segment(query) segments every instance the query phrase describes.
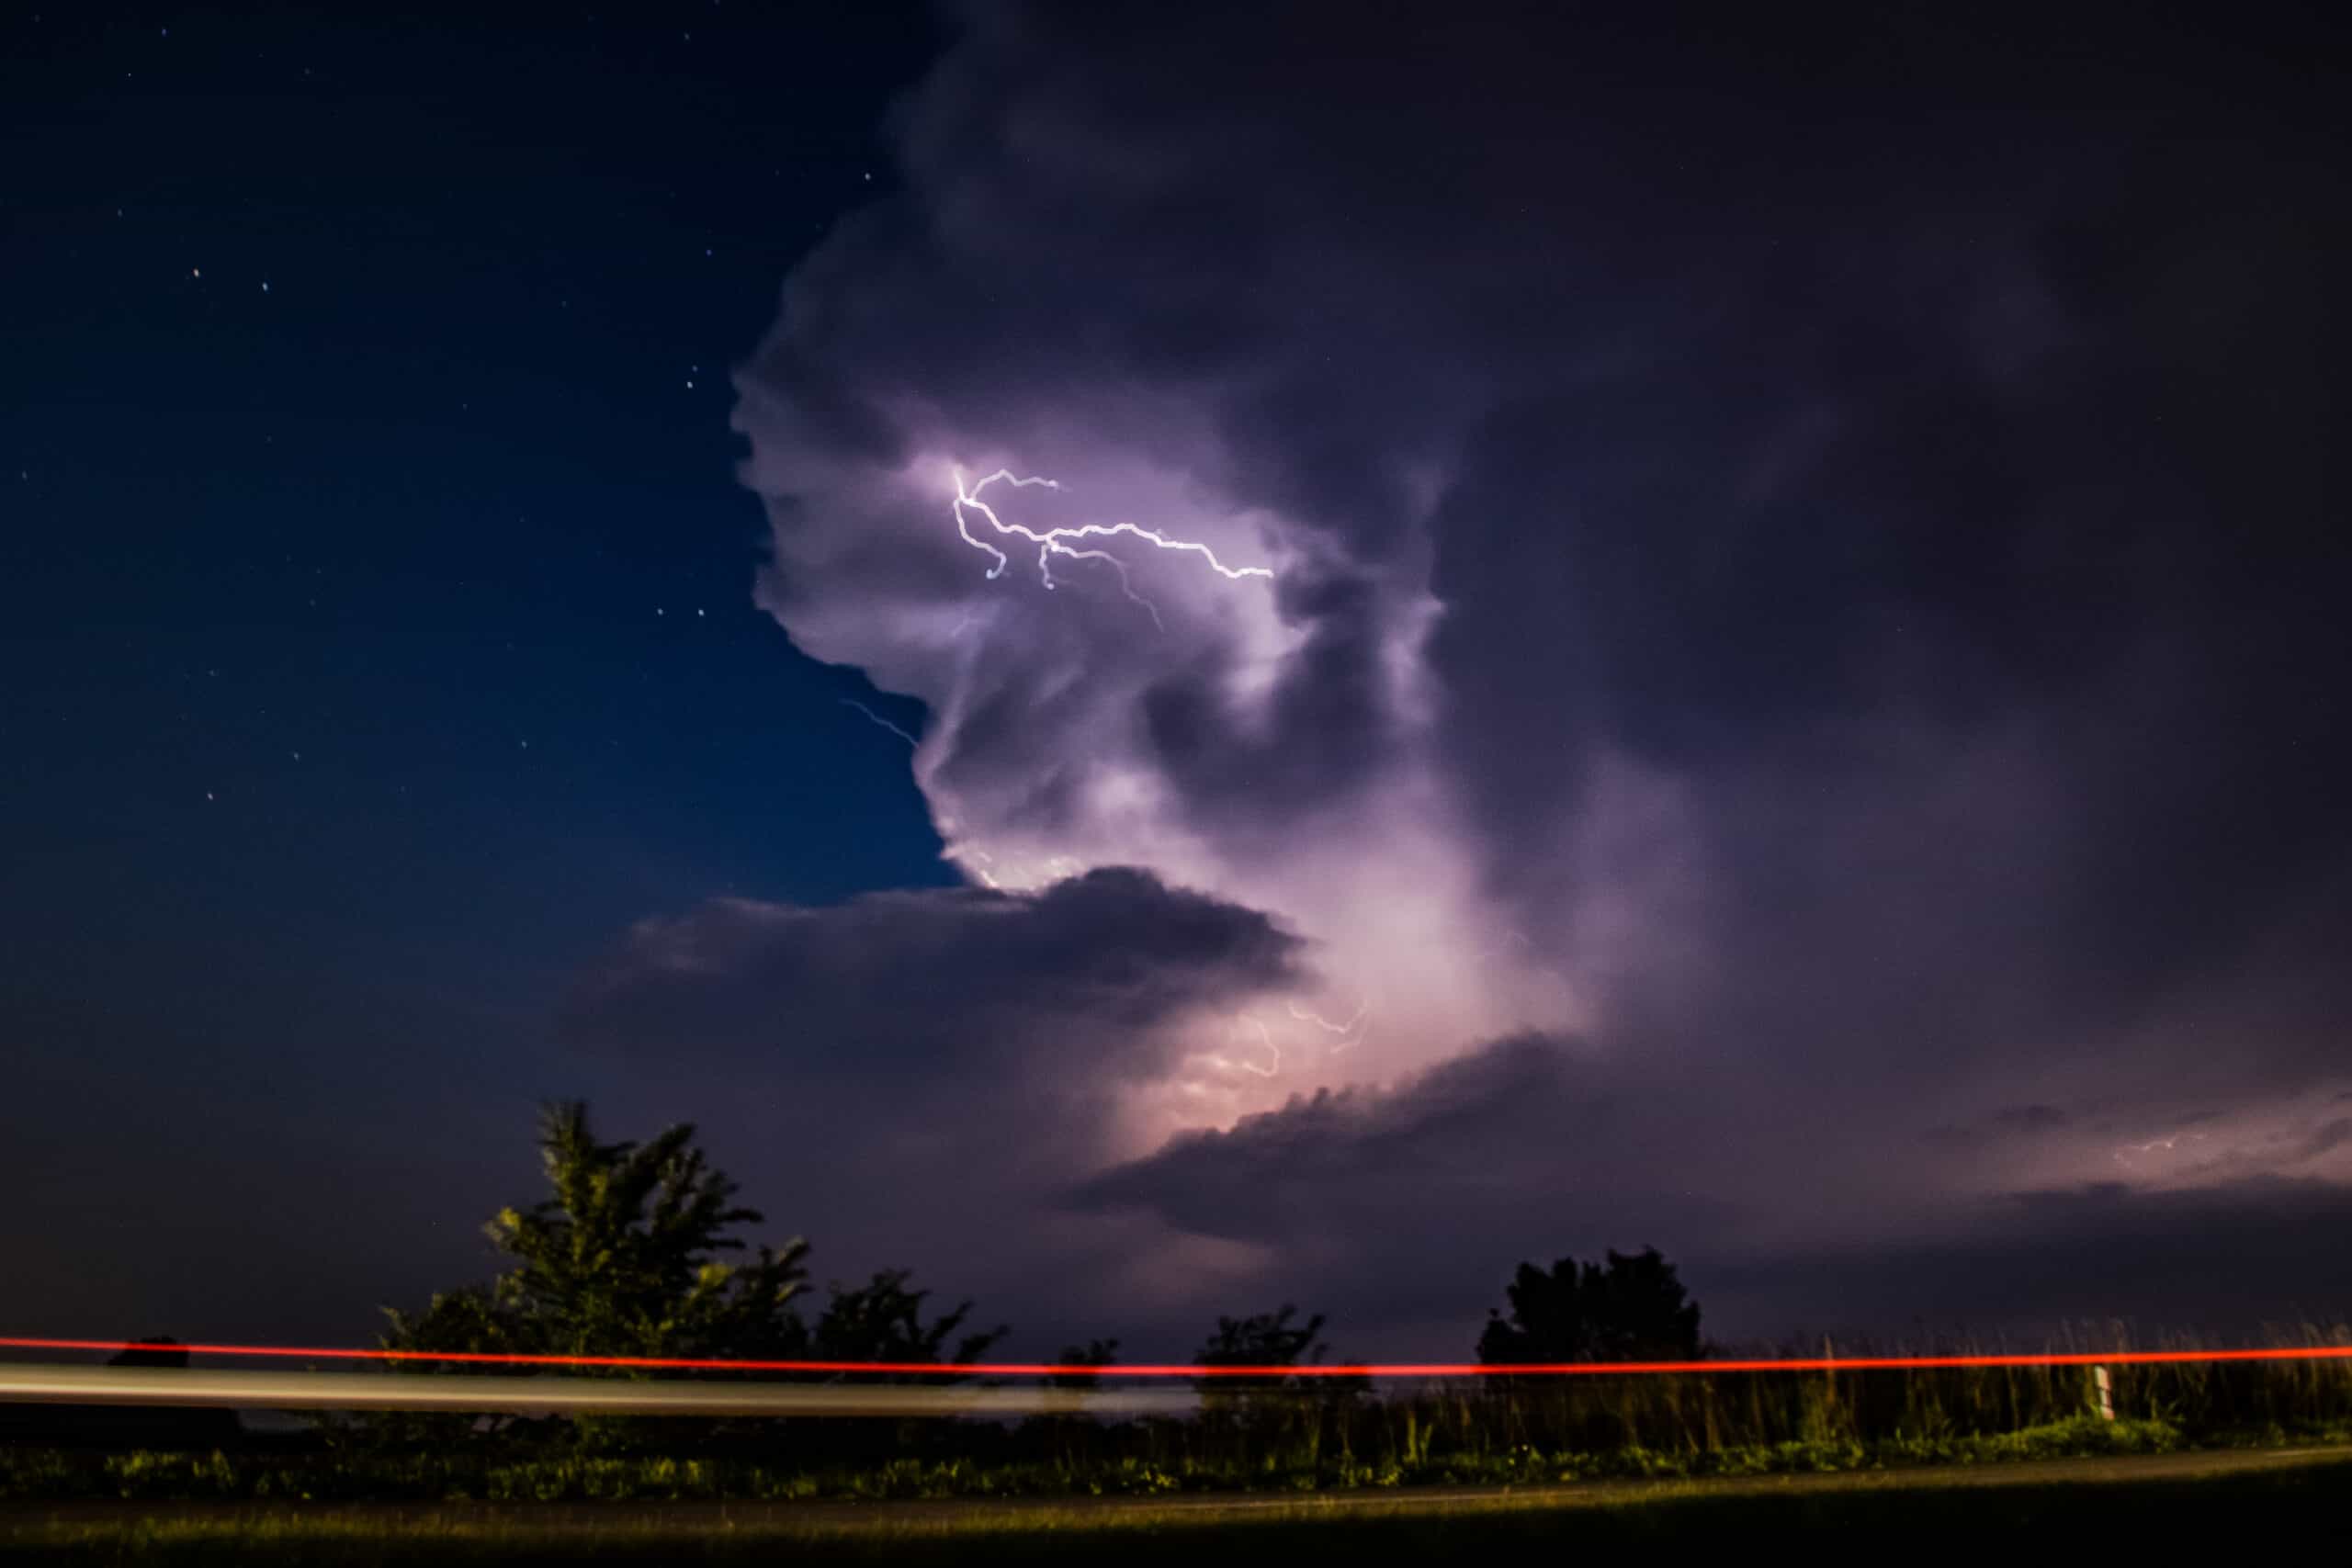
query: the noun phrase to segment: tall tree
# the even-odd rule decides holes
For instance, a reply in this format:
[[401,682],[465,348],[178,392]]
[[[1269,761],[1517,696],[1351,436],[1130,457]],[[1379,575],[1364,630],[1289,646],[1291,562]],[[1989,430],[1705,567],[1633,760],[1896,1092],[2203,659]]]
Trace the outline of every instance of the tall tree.
[[1697,1359],[1702,1351],[1699,1306],[1690,1301],[1673,1267],[1653,1247],[1630,1256],[1609,1250],[1605,1265],[1561,1258],[1547,1270],[1522,1262],[1506,1291],[1510,1313],[1492,1311],[1477,1345],[1479,1361],[1489,1365]]
[[542,1112],[538,1145],[551,1195],[529,1209],[503,1208],[484,1226],[489,1239],[514,1266],[487,1284],[437,1295],[415,1315],[388,1309],[388,1348],[545,1354],[764,1358],[797,1355],[806,1346],[806,1331],[789,1304],[803,1287],[805,1241],[759,1246],[739,1262],[721,1256],[747,1251],[733,1227],[763,1223],[762,1213],[736,1203],[737,1183],[709,1164],[689,1123],[672,1126],[649,1142],[598,1143],[582,1104],[560,1101]]

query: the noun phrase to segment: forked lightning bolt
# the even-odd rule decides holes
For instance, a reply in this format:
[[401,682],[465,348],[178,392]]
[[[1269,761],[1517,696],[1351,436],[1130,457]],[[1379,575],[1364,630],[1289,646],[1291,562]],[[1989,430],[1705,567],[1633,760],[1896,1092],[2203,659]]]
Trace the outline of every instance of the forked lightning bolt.
[[1015,476],[1009,468],[1000,468],[967,487],[961,470],[953,470],[956,492],[952,505],[958,534],[967,544],[991,556],[994,563],[985,575],[991,581],[1002,574],[1010,563],[1005,551],[971,530],[968,513],[977,513],[1001,538],[1016,538],[1037,546],[1041,583],[1049,590],[1057,586],[1050,565],[1054,556],[1108,563],[1119,578],[1124,596],[1150,613],[1156,626],[1162,626],[1157,606],[1135,591],[1123,560],[1104,550],[1078,547],[1069,541],[1125,536],[1139,539],[1161,550],[1199,554],[1216,572],[1229,580],[1273,577],[1272,570],[1264,567],[1228,567],[1203,542],[1173,538],[1134,523],[1093,524],[1041,530],[1004,521],[980,495],[990,485],[1001,481],[1015,488],[1061,489],[1059,482],[1049,478]]
[[[1261,1077],[1275,1077],[1283,1067],[1284,1056],[1265,1022],[1251,1014],[1238,1014],[1232,1018],[1228,1038],[1238,1037],[1247,1031],[1266,1054],[1265,1063],[1213,1053],[1200,1058],[1216,1068],[1244,1072]],[[1370,1001],[1367,998],[1346,1022],[1336,1022],[1294,1002],[1286,1004],[1291,1018],[1341,1038],[1328,1047],[1333,1055],[1362,1043],[1365,1037]]]

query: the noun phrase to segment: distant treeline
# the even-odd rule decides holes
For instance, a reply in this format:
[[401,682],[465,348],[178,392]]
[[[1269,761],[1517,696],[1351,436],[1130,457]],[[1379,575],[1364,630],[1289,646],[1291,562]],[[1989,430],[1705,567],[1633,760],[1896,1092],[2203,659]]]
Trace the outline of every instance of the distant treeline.
[[[582,1104],[560,1101],[543,1111],[537,1137],[549,1195],[528,1208],[502,1208],[484,1231],[511,1265],[492,1280],[435,1294],[420,1312],[390,1311],[383,1345],[401,1351],[884,1362],[939,1365],[943,1380],[982,1358],[1009,1330],[971,1328],[971,1301],[934,1313],[908,1269],[883,1269],[860,1285],[832,1284],[822,1310],[806,1317],[808,1242],[748,1244],[736,1231],[764,1223],[761,1212],[738,1203],[739,1184],[709,1162],[689,1124],[674,1125],[647,1142],[598,1142]],[[1492,1363],[1697,1359],[1702,1352],[1699,1313],[1668,1260],[1647,1250],[1589,1263],[1564,1258],[1546,1268],[1522,1264],[1476,1344],[1478,1359]],[[1198,1365],[1293,1366],[1326,1359],[1325,1318],[1285,1304],[1268,1312],[1221,1318],[1192,1357]],[[1066,1347],[1056,1359],[1069,1366],[1106,1366],[1117,1358],[1115,1338]]]
[[[1203,1380],[1193,1415],[1114,1422],[1059,1416],[1022,1421],[374,1416],[323,1418],[300,1438],[245,1438],[243,1453],[219,1412],[93,1414],[80,1431],[52,1411],[20,1422],[0,1465],[0,1495],[464,1497],[982,1495],[1557,1480],[1587,1475],[1749,1473],[2352,1437],[2352,1365],[2340,1360],[2116,1367],[2110,1420],[2099,1417],[2086,1368],[1974,1368],[1550,1379],[1499,1376],[1376,1391],[1356,1377],[1302,1377],[1281,1371],[1328,1359],[1323,1317],[1287,1306],[1219,1320],[1193,1355],[1199,1365],[1268,1367],[1266,1375]],[[530,1207],[500,1210],[485,1229],[510,1266],[491,1280],[435,1295],[421,1311],[389,1313],[384,1348],[426,1354],[405,1370],[452,1370],[431,1352],[913,1363],[956,1382],[1007,1332],[971,1326],[971,1302],[939,1310],[902,1269],[828,1291],[822,1309],[806,1314],[806,1244],[749,1245],[735,1233],[763,1222],[680,1125],[646,1143],[598,1143],[582,1106],[560,1103],[544,1113],[538,1139],[550,1195]],[[1475,1347],[1486,1364],[1707,1359],[1699,1314],[1669,1261],[1649,1250],[1519,1267]],[[1056,1358],[1073,1370],[1115,1364],[1117,1341],[1097,1338]],[[2296,1343],[2346,1342],[2352,1328],[2312,1325],[2285,1337]],[[185,1355],[161,1344],[130,1355],[150,1360]]]

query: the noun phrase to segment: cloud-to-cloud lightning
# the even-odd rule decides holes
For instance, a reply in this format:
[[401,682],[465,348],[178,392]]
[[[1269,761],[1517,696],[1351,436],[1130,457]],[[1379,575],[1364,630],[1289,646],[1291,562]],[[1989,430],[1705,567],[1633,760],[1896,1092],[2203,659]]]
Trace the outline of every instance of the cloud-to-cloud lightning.
[[1329,1047],[1331,1054],[1344,1052],[1362,1043],[1370,1010],[1369,998],[1360,1001],[1356,1010],[1344,1022],[1329,1020],[1314,1010],[1304,1008],[1295,1001],[1286,1004],[1287,1010],[1294,1020],[1313,1025],[1327,1032],[1340,1037]]
[[999,536],[1037,545],[1040,582],[1049,591],[1057,586],[1051,569],[1052,557],[1109,563],[1117,576],[1125,597],[1147,610],[1158,626],[1165,627],[1155,604],[1135,592],[1125,561],[1105,550],[1075,547],[1070,540],[1125,536],[1140,539],[1160,550],[1199,554],[1216,573],[1233,581],[1251,578],[1272,579],[1272,570],[1263,567],[1233,567],[1226,565],[1206,543],[1173,537],[1134,523],[1090,524],[1041,530],[1005,521],[980,495],[991,484],[1002,482],[1016,488],[1063,489],[1059,481],[1046,477],[1016,475],[1002,467],[967,486],[960,469],[953,472],[956,493],[952,504],[958,533],[967,543],[994,558],[985,576],[991,581],[1002,574],[1010,563],[1005,551],[972,533],[966,513],[978,513]]

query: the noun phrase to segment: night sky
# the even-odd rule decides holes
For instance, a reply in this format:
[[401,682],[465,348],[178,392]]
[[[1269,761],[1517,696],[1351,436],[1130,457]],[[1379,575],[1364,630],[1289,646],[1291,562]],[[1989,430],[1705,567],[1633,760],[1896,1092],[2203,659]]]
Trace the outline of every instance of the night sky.
[[480,1220],[532,1191],[534,1105],[583,1096],[610,1136],[693,1119],[778,1235],[808,1235],[819,1281],[904,1263],[1036,1352],[1102,1333],[1175,1354],[1220,1314],[1298,1300],[1348,1352],[1460,1355],[1516,1260],[1659,1245],[1723,1333],[2030,1331],[2084,1317],[2214,1331],[2352,1309],[2352,840],[2344,462],[2352,204],[2341,51],[2320,6],[2160,21],[2130,10],[1351,6],[702,5],[575,9],[40,6],[0,16],[0,570],[12,651],[0,716],[0,1332],[362,1342],[385,1305],[487,1274]]

